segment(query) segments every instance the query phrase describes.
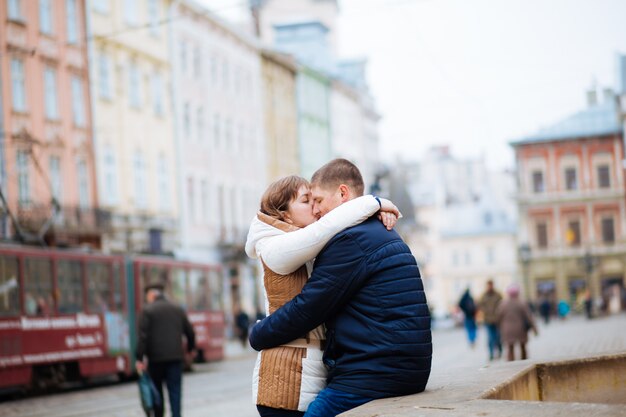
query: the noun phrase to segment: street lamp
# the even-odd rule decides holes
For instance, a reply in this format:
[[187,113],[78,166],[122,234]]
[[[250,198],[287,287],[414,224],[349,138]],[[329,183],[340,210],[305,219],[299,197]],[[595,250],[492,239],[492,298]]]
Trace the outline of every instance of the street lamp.
[[586,274],[586,279],[587,293],[585,301],[585,305],[586,315],[588,319],[591,319],[593,314],[593,300],[594,298],[592,292],[592,275],[594,270],[598,263],[598,258],[592,255],[588,249],[580,261],[580,262],[584,267]]
[[531,247],[527,244],[523,244],[519,246],[518,251],[519,258],[522,264],[523,268],[523,281],[525,293],[528,302],[530,302],[530,297],[529,282],[528,271],[531,258]]

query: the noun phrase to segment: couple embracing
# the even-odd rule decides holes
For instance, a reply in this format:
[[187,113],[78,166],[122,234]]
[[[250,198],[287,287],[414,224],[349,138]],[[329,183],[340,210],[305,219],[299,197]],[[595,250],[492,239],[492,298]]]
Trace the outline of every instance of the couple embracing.
[[259,351],[253,377],[253,397],[261,417],[331,417],[375,399],[419,393],[424,390],[430,373],[432,352],[430,318],[423,286],[417,264],[408,247],[393,229],[399,212],[390,201],[369,195],[363,196],[364,184],[358,168],[346,159],[335,159],[316,171],[310,182],[296,176],[285,177],[271,184],[263,196],[259,212],[252,222],[246,244],[246,253],[253,258],[259,258],[263,264],[267,317],[254,326],[249,337],[252,347]]

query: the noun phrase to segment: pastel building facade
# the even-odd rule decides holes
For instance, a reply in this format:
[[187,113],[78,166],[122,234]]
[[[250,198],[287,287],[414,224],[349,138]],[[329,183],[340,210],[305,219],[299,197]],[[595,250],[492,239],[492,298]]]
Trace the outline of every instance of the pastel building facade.
[[99,249],[103,231],[107,226],[107,216],[99,211],[92,139],[92,114],[89,106],[90,96],[86,34],[85,2],[81,0],[54,1],[48,0],[37,1],[13,0],[1,3],[0,16],[2,34],[0,44],[1,101],[0,180],[6,205],[2,204],[0,235],[25,243],[48,245],[87,245]]
[[525,248],[518,259],[524,271],[524,287],[529,299],[536,300],[545,297],[567,300],[580,307],[588,291],[597,306],[602,306],[616,286],[622,293],[626,276],[626,198],[623,162],[624,156],[623,127],[615,95],[607,89],[603,100],[597,100],[595,92],[590,95],[589,107],[535,134],[514,142],[520,187],[518,202],[520,217],[520,246]]
[[268,183],[282,177],[300,173],[300,150],[298,140],[298,117],[296,91],[296,82],[298,70],[298,65],[292,57],[267,49],[262,49],[263,101],[264,124],[266,141]]
[[170,92],[171,80],[169,26],[160,23],[169,16],[170,0],[96,0],[91,2],[89,13],[90,35],[92,39],[90,68],[93,91],[94,128],[98,173],[99,195],[102,206],[112,213],[112,228],[103,245],[105,251],[122,252],[171,253],[178,244],[178,219],[179,211],[172,104]]
[[253,39],[239,32],[191,1],[176,1],[172,8],[173,24],[171,44],[174,84],[178,87],[173,91],[179,173],[180,228],[181,232],[180,248],[176,252],[178,257],[194,261],[223,263],[225,272],[226,310],[241,307],[251,315],[259,306],[259,288],[256,278],[256,264],[250,261],[242,250],[250,222],[258,209],[261,196],[267,185],[267,171],[262,99],[262,74],[260,50]]

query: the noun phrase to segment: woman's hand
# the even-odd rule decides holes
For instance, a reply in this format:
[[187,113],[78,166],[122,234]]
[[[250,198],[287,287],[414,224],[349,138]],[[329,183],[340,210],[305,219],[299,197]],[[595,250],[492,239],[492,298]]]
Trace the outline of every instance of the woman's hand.
[[398,219],[402,218],[402,215],[399,210],[390,200],[383,198],[379,198],[381,204],[381,208],[378,217],[382,222],[388,230],[392,230],[396,223]]

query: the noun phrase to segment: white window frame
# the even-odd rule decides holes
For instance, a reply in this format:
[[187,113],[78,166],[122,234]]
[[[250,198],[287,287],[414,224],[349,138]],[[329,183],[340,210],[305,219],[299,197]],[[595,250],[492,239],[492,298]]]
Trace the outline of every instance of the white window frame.
[[163,82],[161,74],[156,70],[155,70],[152,76],[152,84],[153,106],[153,111],[156,116],[164,116],[163,89]]
[[111,100],[113,96],[111,62],[111,61],[108,55],[105,51],[100,51],[98,58],[98,85],[99,97],[106,100]]
[[82,127],[86,127],[86,112],[84,95],[83,84],[83,79],[76,75],[72,75],[71,78],[72,107],[73,113],[73,121],[75,126]]
[[61,157],[54,155],[49,158],[49,163],[50,181],[53,195],[58,202],[60,202],[62,198],[62,192],[63,180],[61,164]]
[[116,156],[114,151],[110,145],[106,145],[104,152],[104,166],[105,175],[104,182],[105,180],[104,188],[106,192],[106,199],[107,203],[112,205],[118,203],[118,185],[116,161]]
[[24,16],[22,12],[23,8],[22,0],[8,0],[7,7],[8,20],[20,21],[24,21]]
[[140,109],[142,105],[141,94],[141,72],[135,61],[130,61],[128,69],[129,95],[129,106],[136,109]]
[[79,40],[79,25],[78,14],[79,16],[77,0],[66,0],[66,7],[67,29],[67,42],[71,44],[77,44]]
[[77,175],[78,197],[78,204],[81,209],[85,209],[89,208],[91,204],[90,187],[89,180],[90,182],[90,177],[86,162],[83,158],[78,158],[76,164]]
[[44,103],[45,117],[50,120],[58,120],[60,115],[59,114],[57,87],[57,75],[56,71],[53,67],[45,66],[43,75],[44,81]]
[[54,10],[52,6],[52,0],[39,0],[39,27],[42,34],[50,35],[54,34]]
[[26,84],[25,82],[26,76],[25,72],[26,68],[22,59],[12,58],[11,61],[12,106],[13,110],[20,112],[27,112],[27,107]]
[[159,22],[160,15],[159,4],[159,0],[148,0],[147,11],[148,9],[148,16],[150,27],[150,34],[155,37],[159,35],[159,28],[160,20]]
[[147,202],[148,204],[146,185],[147,187],[146,178],[146,172],[145,160],[143,155],[140,151],[136,151],[134,157],[133,164],[134,170],[135,194],[135,204],[137,208],[143,209],[147,208]]
[[170,201],[170,189],[168,169],[168,161],[164,154],[160,154],[158,162],[158,170],[157,174],[158,178],[159,196],[159,203],[160,209],[165,211],[170,209],[171,206]]
[[31,202],[30,183],[30,167],[29,152],[22,150],[18,150],[16,153],[16,168],[18,180],[18,203],[21,205],[27,205]]

